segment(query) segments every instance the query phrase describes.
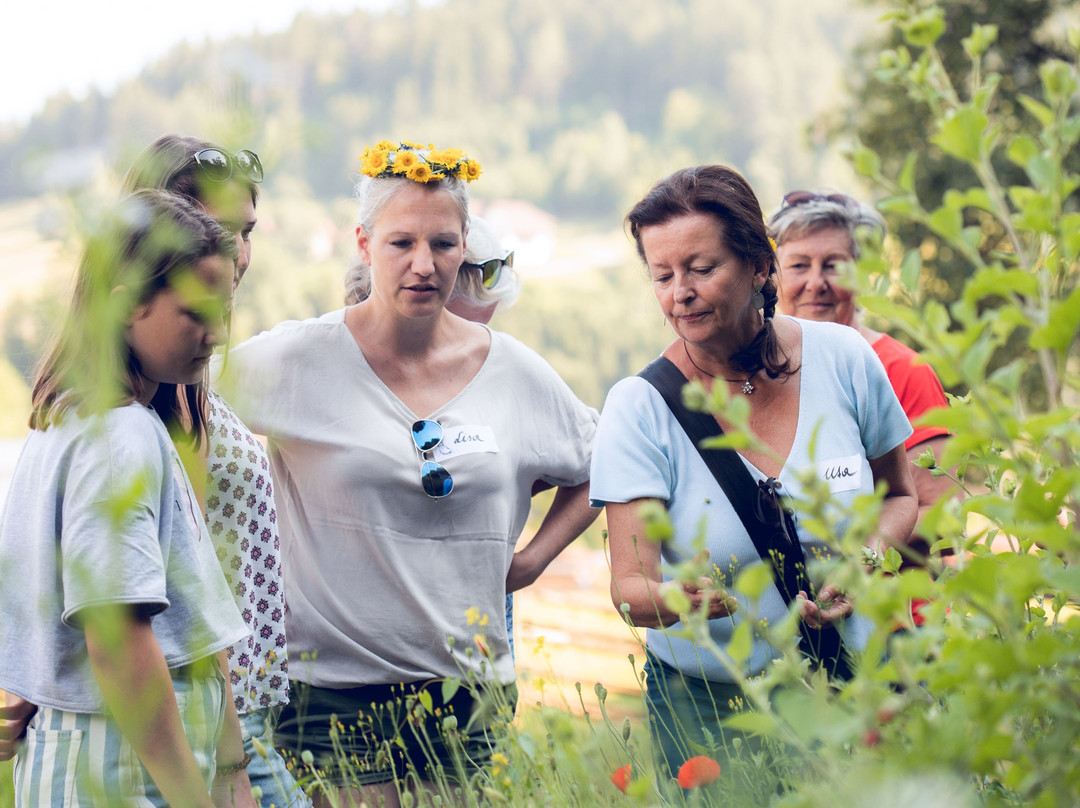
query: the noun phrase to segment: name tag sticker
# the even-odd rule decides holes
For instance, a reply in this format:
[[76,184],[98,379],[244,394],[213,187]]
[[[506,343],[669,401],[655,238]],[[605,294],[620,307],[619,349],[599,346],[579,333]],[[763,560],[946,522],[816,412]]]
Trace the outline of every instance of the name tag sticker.
[[817,464],[817,470],[819,477],[828,483],[831,492],[836,493],[857,489],[861,486],[862,467],[863,457],[857,454],[845,457],[836,458]]
[[481,425],[463,425],[459,426],[445,427],[442,442],[432,451],[436,461],[462,455],[485,452],[494,453],[498,451],[493,429],[489,426]]

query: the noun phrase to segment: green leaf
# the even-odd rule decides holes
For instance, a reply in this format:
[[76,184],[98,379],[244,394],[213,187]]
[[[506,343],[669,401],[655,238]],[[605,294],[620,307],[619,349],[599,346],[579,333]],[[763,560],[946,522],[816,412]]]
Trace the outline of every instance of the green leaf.
[[1047,324],[1033,332],[1030,343],[1035,349],[1046,348],[1060,352],[1067,350],[1075,339],[1080,328],[1080,286],[1077,286],[1065,300],[1051,302]]
[[461,681],[457,678],[452,677],[443,680],[441,687],[441,696],[443,703],[448,704],[461,686]]
[[976,164],[982,156],[984,144],[983,135],[989,124],[989,120],[985,114],[971,105],[965,105],[942,123],[938,133],[930,139],[949,155]]
[[854,167],[859,174],[872,178],[880,175],[880,159],[876,153],[868,148],[862,147],[857,150],[853,158]]
[[901,281],[904,287],[909,290],[914,294],[918,291],[923,265],[920,251],[916,248],[908,251],[901,263]]
[[952,240],[961,238],[962,224],[962,217],[960,209],[947,205],[943,205],[933,212],[928,219],[928,223],[931,229],[946,239]]
[[777,727],[776,720],[769,714],[753,711],[744,711],[735,714],[724,720],[724,726],[753,735],[767,735],[773,732]]
[[426,690],[421,690],[417,693],[417,697],[420,703],[428,714],[433,714],[433,699],[430,691]]
[[736,665],[741,666],[749,657],[753,649],[753,639],[750,621],[743,621],[737,625],[727,646],[727,652]]
[[882,560],[882,570],[887,573],[894,574],[899,571],[900,567],[903,563],[903,559],[900,553],[894,547],[889,547]]
[[934,44],[945,31],[944,13],[942,9],[935,6],[913,17],[901,24],[905,39],[912,46],[924,48]]
[[912,151],[907,156],[898,177],[897,182],[900,188],[910,193],[914,193],[915,183],[915,172],[918,156],[918,152]]
[[1054,114],[1051,109],[1035,99],[1022,94],[1017,96],[1022,106],[1044,127],[1050,126],[1053,122],[1054,118]]
[[739,574],[734,585],[735,590],[753,601],[759,599],[765,590],[773,584],[773,575],[771,566],[763,563],[746,567]]
[[1025,168],[1030,160],[1038,156],[1041,152],[1040,148],[1036,141],[1031,137],[1026,135],[1019,135],[1013,139],[1008,148],[1006,153],[1010,160],[1022,168]]
[[1054,104],[1066,102],[1076,90],[1077,83],[1071,66],[1062,60],[1050,59],[1039,66],[1039,71],[1046,99]]

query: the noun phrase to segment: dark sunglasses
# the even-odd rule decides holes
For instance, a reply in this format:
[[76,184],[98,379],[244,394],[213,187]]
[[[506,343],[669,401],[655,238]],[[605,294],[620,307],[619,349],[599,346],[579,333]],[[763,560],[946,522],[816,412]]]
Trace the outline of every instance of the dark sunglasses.
[[181,165],[171,173],[165,183],[166,188],[174,178],[192,164],[196,164],[206,178],[215,182],[226,182],[232,178],[235,170],[244,178],[254,183],[261,183],[264,177],[263,168],[258,156],[252,150],[242,149],[233,156],[217,148],[207,148],[195,152]]
[[423,419],[412,423],[411,432],[414,444],[421,457],[421,482],[425,492],[430,497],[436,499],[448,496],[453,491],[453,481],[448,471],[441,465],[426,458],[426,455],[437,447],[443,439],[443,430],[439,422]]
[[477,270],[481,273],[482,285],[485,289],[491,290],[497,285],[503,268],[513,266],[514,253],[510,252],[506,257],[501,259],[495,258],[479,264],[471,263],[463,263],[464,267]]
[[810,203],[816,201],[826,201],[842,205],[851,208],[857,208],[859,204],[854,198],[845,194],[821,194],[810,191],[800,190],[788,193],[783,198],[781,207],[792,207]]

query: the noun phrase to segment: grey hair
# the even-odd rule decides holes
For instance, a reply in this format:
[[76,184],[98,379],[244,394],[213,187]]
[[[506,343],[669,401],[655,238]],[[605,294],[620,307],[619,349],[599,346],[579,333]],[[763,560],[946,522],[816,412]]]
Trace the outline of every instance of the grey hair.
[[459,210],[464,231],[469,212],[469,198],[465,182],[453,175],[426,183],[417,183],[404,177],[369,177],[365,175],[361,177],[355,188],[355,196],[359,204],[358,223],[368,234],[372,232],[378,219],[390,200],[408,184],[415,184],[433,191],[444,190],[450,194]]
[[488,289],[483,286],[481,272],[464,263],[458,273],[454,294],[462,296],[479,307],[485,307],[492,304],[511,305],[515,302],[521,292],[521,279],[512,267],[504,266],[494,288]]
[[772,214],[769,220],[770,235],[779,247],[786,242],[826,228],[836,228],[846,231],[851,243],[852,258],[859,258],[859,235],[870,235],[877,238],[883,238],[885,234],[885,223],[880,214],[871,206],[852,199],[852,205],[823,198],[830,192],[820,192],[823,196],[798,205],[783,205]]

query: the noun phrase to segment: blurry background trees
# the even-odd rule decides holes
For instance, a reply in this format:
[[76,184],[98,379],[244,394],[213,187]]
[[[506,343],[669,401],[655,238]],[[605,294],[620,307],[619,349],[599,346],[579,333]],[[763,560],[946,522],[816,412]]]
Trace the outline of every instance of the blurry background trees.
[[[4,379],[26,378],[64,296],[79,240],[137,152],[162,132],[179,131],[258,151],[267,168],[253,263],[238,302],[234,339],[242,339],[287,317],[308,317],[341,305],[341,275],[353,252],[351,190],[363,146],[386,137],[459,145],[482,161],[485,175],[471,188],[477,213],[497,220],[526,280],[522,299],[494,322],[545,355],[584,399],[599,407],[610,383],[643,367],[669,340],[639,262],[620,226],[625,212],[653,182],[677,167],[722,161],[746,173],[768,212],[788,189],[828,187],[869,196],[842,155],[858,136],[894,164],[928,136],[926,119],[901,93],[878,86],[871,77],[878,48],[890,34],[875,19],[883,9],[864,0],[773,0],[765,4],[686,0],[448,0],[435,4],[401,3],[392,11],[298,16],[285,32],[177,46],[108,96],[54,97],[25,126],[0,128],[0,365]],[[1000,103],[1016,105],[1015,94],[1037,81],[1036,66],[1055,50],[1071,11],[1065,0],[954,0],[945,52],[960,60],[958,38],[972,19],[999,24],[1002,48]],[[920,193],[931,199],[958,180],[928,158],[919,168]],[[949,298],[951,264],[942,255],[926,285],[932,294]],[[0,412],[22,409],[23,391],[6,382]],[[897,229],[905,240],[924,236]]]

